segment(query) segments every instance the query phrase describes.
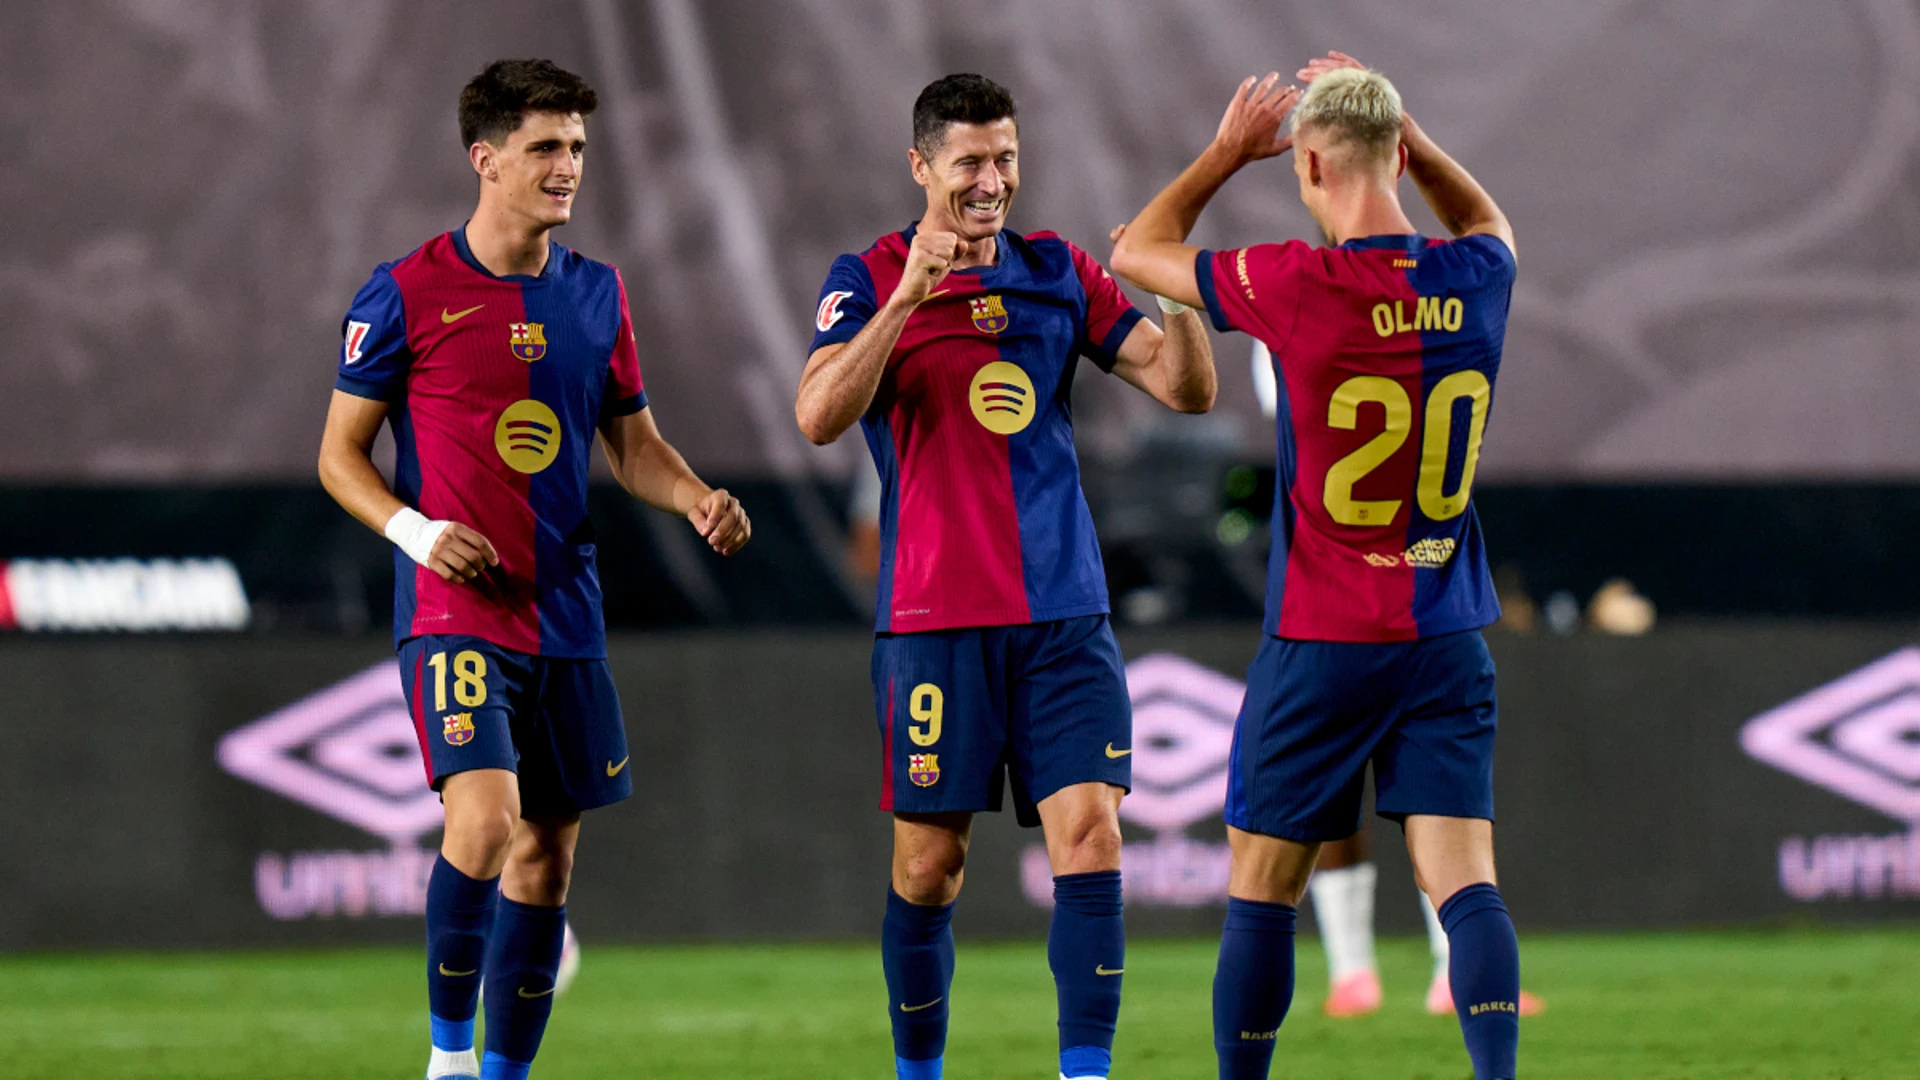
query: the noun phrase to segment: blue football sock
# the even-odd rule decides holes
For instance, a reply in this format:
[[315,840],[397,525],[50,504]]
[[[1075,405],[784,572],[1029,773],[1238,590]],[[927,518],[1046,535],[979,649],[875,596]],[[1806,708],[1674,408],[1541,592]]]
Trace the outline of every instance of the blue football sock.
[[430,873],[426,899],[427,977],[433,1047],[449,1051],[471,1050],[474,1044],[474,1020],[488,936],[495,916],[499,877],[482,881],[470,878],[441,857],[437,857]]
[[1495,885],[1483,883],[1460,889],[1439,908],[1438,915],[1450,944],[1449,979],[1466,1046],[1473,1064],[1476,1080],[1509,1080],[1515,1076],[1519,1032],[1518,1007],[1520,972],[1517,938],[1511,918]]
[[952,904],[929,906],[911,904],[889,889],[882,931],[882,959],[888,990],[898,1080],[941,1080],[949,1011],[948,999],[954,970],[954,944],[951,928]]
[[1220,1080],[1266,1080],[1277,1034],[1292,1001],[1295,978],[1295,928],[1297,912],[1294,906],[1229,897],[1213,991],[1214,1036]]
[[482,1080],[524,1080],[537,1052],[552,1009],[556,976],[564,942],[565,908],[522,904],[502,896],[485,964],[491,989],[486,998],[486,1046],[482,1061]]
[[1107,1077],[1121,998],[1125,950],[1121,871],[1111,870],[1054,877],[1054,906],[1048,944],[1048,959],[1056,983],[1061,1076],[1070,1077]]

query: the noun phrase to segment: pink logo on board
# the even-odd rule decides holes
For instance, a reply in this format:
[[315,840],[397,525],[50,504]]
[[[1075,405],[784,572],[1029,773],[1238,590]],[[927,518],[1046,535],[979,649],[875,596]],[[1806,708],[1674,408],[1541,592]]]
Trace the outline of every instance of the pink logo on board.
[[388,660],[227,733],[218,744],[217,759],[226,772],[387,841],[387,850],[262,853],[255,862],[255,891],[264,911],[278,919],[417,915],[423,912],[425,883],[434,853],[419,847],[420,838],[441,828],[444,820],[437,794],[430,790],[396,662]]
[[[1181,656],[1156,652],[1127,664],[1126,677],[1133,708],[1133,791],[1121,802],[1120,815],[1125,822],[1151,831],[1154,839],[1123,845],[1123,873],[1128,903],[1186,907],[1224,903],[1230,854],[1224,839],[1196,840],[1185,835],[1188,827],[1220,816],[1224,809],[1232,734],[1245,692],[1245,683]],[[1031,903],[1051,905],[1051,872],[1043,845],[1033,845],[1022,853],[1022,887]]]
[[1779,848],[1779,876],[1785,893],[1800,900],[1920,897],[1920,648],[1908,647],[1753,718],[1740,731],[1741,746],[1753,758],[1903,823],[1909,831],[1887,835],[1788,837]]

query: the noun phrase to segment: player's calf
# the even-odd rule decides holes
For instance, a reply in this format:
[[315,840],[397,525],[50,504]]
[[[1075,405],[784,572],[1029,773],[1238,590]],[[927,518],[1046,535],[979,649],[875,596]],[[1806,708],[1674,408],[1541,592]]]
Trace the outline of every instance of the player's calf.
[[503,891],[485,965],[496,991],[486,996],[487,1040],[480,1073],[482,1080],[525,1080],[550,1019],[564,945],[566,918],[564,905],[579,827],[578,814],[523,819],[503,875]]
[[1516,1075],[1520,1001],[1520,974],[1517,935],[1493,876],[1492,823],[1484,819],[1413,815],[1406,819],[1407,842],[1420,879],[1433,897],[1444,898],[1436,911],[1449,943],[1449,986],[1477,1080],[1508,1080]]
[[442,784],[448,823],[441,853],[430,874],[426,904],[427,972],[432,1049],[427,1077],[473,1077],[481,1073],[474,1045],[474,1023],[479,992],[496,917],[502,867],[506,864],[518,811],[518,793],[513,774],[496,768],[455,773]]
[[889,1008],[898,1080],[941,1080],[949,1011],[949,997],[954,968],[954,945],[950,925],[954,903],[962,883],[971,819],[967,814],[895,814],[892,874],[881,938],[882,961],[889,992]]
[[478,1076],[479,1069],[474,1050],[474,1020],[488,936],[495,916],[498,894],[498,877],[478,881],[461,872],[443,857],[436,860],[430,875],[426,899],[427,965],[432,1053],[427,1073],[429,1080],[438,1077]]
[[1125,946],[1120,858],[1121,842],[1117,812],[1122,790],[1106,783],[1081,783],[1061,789],[1038,804],[1054,874],[1054,907],[1048,942],[1049,962],[1056,982],[1061,1077],[1107,1077],[1122,994]]
[[1214,1044],[1222,1080],[1266,1080],[1279,1028],[1290,1007],[1294,990],[1296,909],[1313,867],[1320,846],[1228,827],[1231,854],[1228,903],[1213,991]]

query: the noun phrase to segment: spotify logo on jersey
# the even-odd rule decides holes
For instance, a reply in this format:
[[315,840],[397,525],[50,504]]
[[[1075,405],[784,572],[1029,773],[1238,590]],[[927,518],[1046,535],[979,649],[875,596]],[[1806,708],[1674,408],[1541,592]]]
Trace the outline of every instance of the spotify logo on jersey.
[[516,402],[503,411],[496,424],[495,433],[496,448],[504,461],[513,469],[524,474],[538,473],[551,465],[558,455],[562,439],[558,418],[550,408],[537,400],[527,399]]
[[1037,396],[1031,380],[1022,368],[1009,362],[994,362],[984,366],[975,374],[970,391],[970,403],[974,416],[987,429],[1001,435],[1012,435],[1025,429],[1031,422],[1037,410]]

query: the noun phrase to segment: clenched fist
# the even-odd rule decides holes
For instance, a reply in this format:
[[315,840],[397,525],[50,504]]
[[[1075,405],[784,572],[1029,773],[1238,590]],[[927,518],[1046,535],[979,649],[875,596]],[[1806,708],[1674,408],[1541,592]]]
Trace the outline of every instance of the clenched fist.
[[750,538],[751,528],[750,522],[739,500],[723,489],[714,489],[699,500],[687,516],[700,535],[706,539],[712,549],[722,555],[731,555],[738,551]]
[[915,234],[908,255],[907,264],[894,294],[896,300],[915,305],[927,299],[934,288],[951,270],[956,259],[964,257],[970,249],[968,242],[952,232],[922,231]]

